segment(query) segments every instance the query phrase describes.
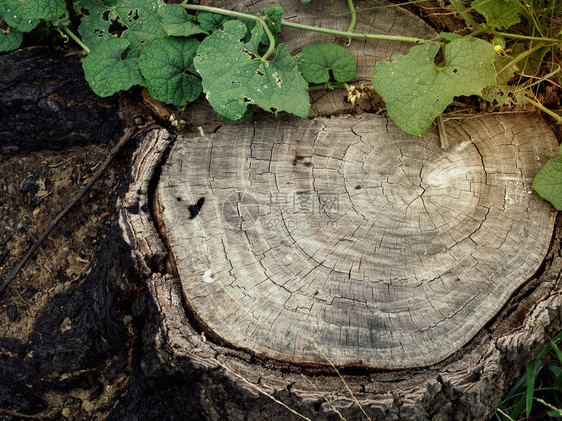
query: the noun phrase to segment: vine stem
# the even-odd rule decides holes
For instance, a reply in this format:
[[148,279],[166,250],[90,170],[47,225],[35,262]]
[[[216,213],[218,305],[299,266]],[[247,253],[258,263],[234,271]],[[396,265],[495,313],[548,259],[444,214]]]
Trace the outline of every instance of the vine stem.
[[498,75],[501,74],[523,59],[544,46],[544,45],[543,41],[532,48],[520,54],[512,60],[506,65],[498,72]]
[[195,5],[187,4],[187,0],[185,0],[179,5],[188,10],[204,11],[209,12],[220,14],[237,18],[252,20],[257,22],[261,24],[268,38],[269,42],[269,47],[265,54],[260,58],[265,61],[275,50],[275,38],[272,33],[264,19],[262,17],[229,10],[208,6]]
[[562,41],[561,39],[550,38],[529,36],[516,34],[497,31],[490,29],[488,29],[484,31],[486,32],[495,35],[502,36],[507,38],[520,39],[536,41],[548,42],[561,43]]
[[[424,39],[412,37],[376,34],[357,33],[353,32],[336,30],[301,24],[281,20],[281,26],[328,34],[348,38],[380,40],[386,40],[419,44],[430,40]],[[187,0],[179,5],[189,10],[205,11],[243,19],[250,19],[264,24],[267,28],[266,33],[271,32],[261,17],[239,12],[218,8],[206,6],[186,4]],[[274,45],[270,42],[270,49],[274,49]],[[268,56],[267,52],[264,57]]]
[[348,27],[348,32],[353,32],[356,22],[356,11],[353,2],[353,0],[347,0],[348,5],[350,12],[350,19],[351,17],[349,28]]
[[313,26],[284,21],[281,21],[281,25],[287,27],[329,34],[350,39],[352,38],[361,39],[384,40],[413,43],[418,44],[424,43],[431,40],[412,37],[377,34],[358,33],[352,32],[335,30]]
[[532,104],[535,107],[554,118],[558,123],[562,123],[562,116],[561,116],[553,111],[548,109],[537,101],[535,101],[527,96],[526,94],[525,96],[525,100]]
[[90,53],[90,48],[85,45],[80,38],[77,37],[67,26],[63,26],[62,29],[87,53]]

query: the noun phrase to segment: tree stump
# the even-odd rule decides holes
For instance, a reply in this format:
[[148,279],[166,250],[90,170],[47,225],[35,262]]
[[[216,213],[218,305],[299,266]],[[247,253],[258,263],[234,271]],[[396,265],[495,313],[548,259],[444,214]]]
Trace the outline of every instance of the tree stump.
[[[318,94],[309,120],[258,116],[243,125],[227,126],[205,117],[198,120],[204,135],[176,136],[164,130],[154,130],[136,152],[130,189],[123,201],[119,224],[145,278],[161,324],[152,334],[160,361],[198,380],[193,386],[206,419],[365,419],[486,419],[502,394],[537,346],[561,324],[561,299],[558,289],[561,266],[559,231],[553,235],[556,212],[529,187],[536,172],[549,159],[557,155],[557,142],[548,125],[538,115],[526,113],[476,116],[446,122],[450,148],[443,150],[433,129],[420,139],[403,134],[387,117],[369,114],[354,116],[339,115],[350,109],[339,92]],[[357,31],[378,32],[373,26],[412,36],[431,36],[432,31],[411,14],[389,7],[361,22]],[[303,15],[315,21],[346,10],[341,1],[303,6],[297,0],[283,2],[288,18],[303,22]],[[398,50],[353,41],[350,48],[360,47],[358,81],[369,79],[374,57],[388,58]],[[323,36],[284,31],[283,37],[293,51]],[[243,1],[225,6],[244,11],[262,11],[270,2]],[[330,19],[321,26],[346,28]],[[190,116],[204,115],[195,109]]]

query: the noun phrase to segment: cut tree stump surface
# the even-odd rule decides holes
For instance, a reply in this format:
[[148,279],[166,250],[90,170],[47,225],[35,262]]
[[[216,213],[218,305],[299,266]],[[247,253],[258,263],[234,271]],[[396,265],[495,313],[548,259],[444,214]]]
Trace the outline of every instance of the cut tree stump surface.
[[546,255],[552,236],[555,211],[531,189],[532,178],[547,160],[557,155],[557,140],[542,119],[530,114],[475,117],[447,123],[450,148],[442,151],[436,132],[429,131],[422,139],[407,135],[382,116],[370,115],[277,122],[269,119],[233,126],[224,126],[211,136],[177,139],[164,166],[158,189],[165,235],[178,272],[188,307],[208,335],[241,350],[263,357],[299,364],[326,365],[325,356],[336,365],[378,368],[420,367],[436,363],[457,351],[496,315],[512,294],[535,273]]

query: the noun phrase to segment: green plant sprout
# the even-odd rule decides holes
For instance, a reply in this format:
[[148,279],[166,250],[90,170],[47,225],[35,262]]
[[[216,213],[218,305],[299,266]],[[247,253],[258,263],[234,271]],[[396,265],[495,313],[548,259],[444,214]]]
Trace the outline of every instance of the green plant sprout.
[[[560,402],[562,397],[562,352],[559,347],[562,337],[562,332],[560,332],[537,351],[533,358],[527,362],[525,373],[518,382],[496,407],[496,418],[501,421],[510,421],[519,419],[524,410],[525,419],[530,417],[534,402],[541,404],[541,409],[545,409],[547,417],[558,418],[562,416],[562,409],[558,408],[545,400],[543,397],[555,402]],[[538,384],[538,374],[544,371],[548,373],[542,377],[548,384]]]
[[[87,54],[83,64],[85,76],[93,91],[101,96],[108,96],[136,85],[145,86],[153,97],[161,101],[183,107],[204,93],[219,117],[231,124],[250,118],[256,107],[275,113],[283,111],[305,118],[310,108],[309,89],[355,88],[348,84],[355,78],[355,57],[343,47],[332,44],[307,47],[293,57],[285,45],[276,43],[282,27],[325,33],[348,39],[387,40],[414,44],[407,55],[395,55],[391,61],[381,61],[373,68],[372,85],[385,102],[388,115],[397,125],[410,134],[421,136],[459,95],[478,95],[495,107],[531,104],[560,122],[560,113],[543,106],[540,87],[550,84],[561,85],[559,52],[562,44],[562,2],[558,0],[450,0],[450,5],[466,22],[465,34],[442,33],[434,39],[354,32],[357,14],[374,8],[356,9],[352,0],[347,0],[349,27],[344,31],[289,22],[282,19],[283,9],[279,6],[271,6],[258,15],[192,4],[185,0],[180,4],[167,4],[160,0],[76,0],[68,3],[74,8],[69,11],[66,0],[0,0],[0,52],[16,49],[21,45],[24,33],[32,31],[40,21],[48,22],[61,33],[73,39]],[[70,13],[79,17],[78,36],[71,28]],[[541,181],[534,186],[545,197]],[[562,186],[562,172],[554,181]],[[443,61],[436,64],[436,58],[443,56]]]

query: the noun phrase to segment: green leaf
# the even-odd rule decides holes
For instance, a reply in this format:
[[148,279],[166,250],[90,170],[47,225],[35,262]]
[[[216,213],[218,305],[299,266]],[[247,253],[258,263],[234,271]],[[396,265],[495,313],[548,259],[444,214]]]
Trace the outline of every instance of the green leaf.
[[549,201],[557,210],[562,210],[562,157],[557,157],[547,162],[534,178],[532,187],[541,197]]
[[329,43],[320,43],[304,47],[300,53],[296,56],[299,68],[306,80],[311,83],[324,83],[330,81],[330,71],[332,71],[334,78],[337,82],[346,82],[351,80],[355,77],[356,71],[356,61],[354,55],[349,51],[341,46]]
[[301,0],[301,3],[305,4],[310,3],[311,0]]
[[83,66],[85,77],[93,91],[98,95],[102,97],[109,96],[121,90],[127,90],[134,85],[144,85],[144,81],[138,67],[138,58],[133,58],[121,59],[123,52],[131,45],[128,40],[121,38],[115,38],[101,41],[86,57],[83,62]]
[[554,341],[550,340],[550,341],[552,348],[560,363],[562,363],[562,352]]
[[209,32],[214,32],[218,30],[223,28],[223,24],[228,21],[232,19],[231,17],[219,14],[208,12],[202,12],[197,15],[197,21],[199,22],[200,26],[204,31]]
[[23,39],[23,33],[13,28],[9,27],[5,29],[0,27],[0,44],[0,52],[4,52],[11,51],[16,49],[20,46]]
[[[264,17],[268,26],[274,37],[277,41],[277,36],[281,30],[281,23],[283,11],[283,7],[276,5],[272,5],[267,8],[264,12]],[[269,47],[269,40],[267,34],[263,33],[262,37],[260,42],[265,45]],[[251,30],[252,26],[247,29]],[[246,23],[247,27],[249,25]]]
[[167,103],[183,106],[189,101],[195,100],[202,92],[201,80],[193,74],[193,59],[200,42],[193,38],[165,38],[156,41],[143,52],[139,59],[139,65],[141,72],[145,79],[150,95],[154,98]]
[[562,390],[562,374],[561,374],[559,375],[558,375],[554,383],[554,387],[558,390]]
[[247,31],[246,25],[237,21],[224,22],[224,30],[218,30],[201,42],[194,61],[195,66],[203,80],[203,89],[206,93],[209,102],[218,114],[232,121],[239,121],[245,114],[249,105],[254,104],[264,109],[275,112],[286,111],[304,118],[308,113],[310,107],[307,83],[298,70],[295,60],[289,53],[285,44],[279,45],[274,61],[266,61],[257,57],[257,47],[263,34],[263,28],[259,24],[253,29],[251,39],[247,44],[241,41]]
[[41,19],[48,21],[56,21],[67,12],[65,0],[17,0],[15,1],[5,1],[5,9],[8,17],[7,22],[9,21],[21,30],[26,32],[34,28]]
[[532,407],[534,392],[534,388],[537,371],[537,360],[529,360],[526,365],[527,379],[526,404],[526,417],[528,418],[530,414]]
[[[167,36],[158,13],[159,7],[163,4],[162,0],[109,0],[104,3],[99,0],[78,0],[75,4],[75,10],[87,13],[82,18],[82,22],[79,27],[79,31],[85,44],[91,49],[102,40],[115,38],[119,36],[130,41],[129,57],[138,57],[141,51],[157,39]],[[113,34],[109,32],[110,26],[115,27],[121,25],[121,29]]]
[[[518,89],[514,86],[510,86],[507,84],[515,72],[515,67],[512,66],[498,75],[496,84],[484,88],[481,95],[484,100],[491,103],[495,101],[499,106],[512,104],[514,101],[513,93]],[[513,57],[509,56],[496,55],[494,61],[494,66],[497,73],[498,73],[513,60]]]
[[517,0],[473,0],[472,5],[476,11],[485,17],[488,25],[497,29],[501,29],[503,27],[507,28],[520,22],[519,12],[521,11],[521,3]]
[[[550,51],[550,47],[544,47],[535,51],[517,63],[518,70],[517,73],[525,75],[536,76],[539,72],[540,68],[543,63],[545,55]],[[517,43],[512,46],[514,56],[525,53],[527,50],[527,46],[523,43]]]
[[200,26],[193,22],[195,18],[194,16],[188,14],[184,8],[176,4],[165,4],[158,8],[158,13],[162,21],[162,24],[166,32],[170,36],[181,36],[186,37],[198,34],[208,34]]
[[11,27],[16,29],[22,32],[28,32],[34,29],[39,23],[41,19],[24,19],[22,11],[22,4],[17,0],[3,0],[0,4],[3,4],[0,12],[0,16],[2,16],[7,24]]
[[440,32],[439,37],[445,41],[448,42],[454,41],[454,40],[462,38],[462,35],[456,33],[446,32]]
[[444,47],[444,64],[438,68],[433,61],[440,48],[440,43],[431,41],[419,46],[412,47],[408,55],[394,55],[392,63],[387,61],[379,62],[374,69],[372,79],[374,89],[380,94],[386,103],[388,114],[402,129],[411,134],[421,136],[430,126],[434,119],[443,112],[455,96],[464,95],[481,94],[482,88],[496,84],[496,72],[494,66],[495,47],[485,41],[471,37],[464,37],[452,41]]
[[266,18],[266,22],[273,35],[277,35],[281,30],[281,25],[283,10],[281,6],[276,5],[272,5],[267,8],[264,12],[264,17]]

